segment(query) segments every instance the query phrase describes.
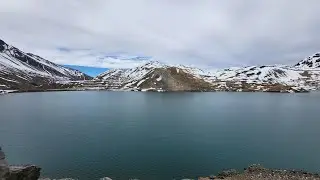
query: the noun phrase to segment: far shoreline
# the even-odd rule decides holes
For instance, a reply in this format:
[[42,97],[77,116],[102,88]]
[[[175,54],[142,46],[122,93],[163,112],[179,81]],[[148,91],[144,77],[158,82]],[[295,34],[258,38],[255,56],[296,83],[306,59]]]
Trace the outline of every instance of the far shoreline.
[[297,94],[303,93],[307,93],[318,92],[316,91],[300,91],[296,92],[282,91],[223,91],[219,90],[215,91],[197,91],[193,90],[179,91],[165,91],[145,90],[147,91],[141,90],[133,90],[113,89],[77,89],[71,88],[69,89],[52,89],[38,90],[34,89],[28,90],[5,90],[5,92],[1,94],[0,92],[0,95],[10,94],[27,93],[46,92],[68,92],[87,91],[94,91],[98,92],[102,91],[111,92],[138,92],[165,93],[182,93],[186,92],[203,93],[210,93],[223,92],[242,93],[270,93],[275,94],[273,93],[280,94],[292,94],[299,93]]

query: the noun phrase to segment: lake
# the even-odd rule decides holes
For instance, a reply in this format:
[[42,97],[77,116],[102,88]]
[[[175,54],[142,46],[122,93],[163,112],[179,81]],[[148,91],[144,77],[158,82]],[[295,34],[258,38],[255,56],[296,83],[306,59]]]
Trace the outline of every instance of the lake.
[[320,172],[320,120],[319,116],[320,108],[320,93],[296,94],[261,93],[162,93],[87,91],[89,92],[56,92],[12,94],[0,96],[0,143],[7,156],[8,161],[12,164],[35,164],[42,167],[42,176],[55,178],[70,177],[86,180],[97,179],[106,176],[117,179],[138,178],[142,180],[156,180],[190,178],[215,174],[224,169],[235,168],[240,170],[252,163],[260,163],[267,167],[278,168],[292,168],[303,169],[314,172]]

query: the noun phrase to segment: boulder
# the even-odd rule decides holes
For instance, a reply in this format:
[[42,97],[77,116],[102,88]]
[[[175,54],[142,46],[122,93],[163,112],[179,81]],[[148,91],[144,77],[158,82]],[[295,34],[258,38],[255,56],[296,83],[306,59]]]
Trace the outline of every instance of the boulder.
[[0,180],[5,179],[9,172],[9,168],[8,164],[5,159],[5,155],[2,150],[0,146]]
[[24,165],[22,166],[9,166],[9,175],[7,179],[10,180],[38,180],[40,176],[40,172],[41,168],[38,167],[33,165]]
[[0,180],[3,180],[7,178],[9,174],[9,170],[8,166],[1,166],[0,164]]
[[230,177],[238,174],[238,173],[235,169],[231,169],[229,170],[225,170],[220,173],[219,173],[217,177],[221,179],[228,177]]
[[33,165],[29,165],[13,166],[9,166],[6,160],[5,159],[5,155],[0,146],[0,180],[38,180],[40,173],[41,168],[38,167]]

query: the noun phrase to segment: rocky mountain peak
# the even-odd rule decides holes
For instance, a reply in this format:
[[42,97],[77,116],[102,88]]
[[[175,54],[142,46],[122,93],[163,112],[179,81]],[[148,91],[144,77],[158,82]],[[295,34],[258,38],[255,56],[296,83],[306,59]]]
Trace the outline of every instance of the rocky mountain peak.
[[6,46],[7,45],[4,41],[0,39],[0,52],[6,49],[5,45]]
[[183,65],[172,65],[166,64],[156,61],[152,61],[137,67],[129,69],[116,69],[108,71],[98,76],[97,79],[104,81],[111,88],[116,88],[130,90],[134,90],[169,91],[240,91],[260,91],[283,92],[288,92],[305,91],[302,89],[317,89],[320,85],[320,71],[315,68],[320,68],[320,52],[313,55],[300,62],[296,66],[276,65],[268,65],[241,67],[224,69],[211,71]]
[[2,40],[0,39],[0,45],[7,44]]
[[314,68],[320,68],[320,52],[319,52],[317,53],[316,53],[311,56],[307,57],[296,64],[294,67],[299,68],[307,69]]
[[153,68],[151,67],[155,68],[158,68],[167,67],[167,65],[161,62],[157,61],[150,61],[138,67],[142,67],[140,68],[144,67]]
[[70,69],[54,63],[39,56],[35,55],[31,53],[26,53],[13,46],[9,45],[2,40],[0,40],[0,89],[31,89],[61,81],[80,80],[91,79],[91,77],[77,70]]

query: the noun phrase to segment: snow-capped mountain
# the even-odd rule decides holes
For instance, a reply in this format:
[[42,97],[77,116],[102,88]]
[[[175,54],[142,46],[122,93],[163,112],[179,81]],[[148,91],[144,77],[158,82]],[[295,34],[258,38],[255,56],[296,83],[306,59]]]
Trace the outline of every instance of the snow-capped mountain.
[[96,77],[96,79],[102,79],[106,80],[118,78],[118,80],[122,82],[122,83],[134,81],[138,80],[142,78],[153,70],[157,68],[165,68],[170,67],[162,63],[155,61],[151,61],[141,66],[135,67],[137,68],[127,69],[114,69],[101,74]]
[[108,83],[110,88],[118,88],[128,90],[140,90],[145,91],[149,90],[156,91],[206,91],[211,89],[212,84],[205,81],[202,77],[202,71],[198,69],[182,66],[176,66],[164,64],[156,61],[152,61],[150,62],[138,67],[130,69],[116,69],[108,71],[100,75],[95,78],[97,80],[101,80]]
[[301,61],[294,66],[278,65],[240,67],[217,70],[203,70],[198,68],[181,65],[173,65],[152,61],[138,67],[129,69],[113,69],[99,75],[92,81],[70,81],[75,80],[86,80],[91,78],[79,71],[64,67],[53,63],[36,55],[29,53],[25,53],[18,49],[5,43],[4,41],[0,40],[0,89],[35,90],[59,89],[63,88],[84,89],[113,89],[143,91],[257,91],[280,92],[303,92],[307,90],[319,89],[320,81],[320,53],[317,53]]
[[0,89],[11,89],[30,88],[33,86],[41,86],[44,84],[53,83],[58,81],[75,80],[79,80],[92,79],[89,76],[77,70],[75,70],[58,65],[31,53],[26,53],[22,51],[17,48],[7,44],[4,41],[0,40]]
[[222,69],[224,70],[207,71],[192,67],[177,65],[169,65],[154,61],[131,69],[116,69],[108,71],[96,77],[96,80],[101,80],[108,83],[110,88],[116,88],[132,90],[137,90],[178,91],[182,90],[191,91],[258,91],[287,92],[317,89],[320,83],[320,69],[318,69],[318,59],[314,59],[320,55],[316,54],[309,60],[313,62],[312,66],[309,66],[304,60],[299,63],[303,65],[308,65],[308,68],[299,65],[291,66],[280,65],[266,66],[256,66]]
[[212,78],[219,80],[230,81],[245,81],[249,83],[277,83],[286,85],[297,86],[308,86],[308,80],[316,81],[320,80],[319,75],[319,71],[313,70],[305,70],[291,67],[287,66],[251,66],[253,67],[248,67],[236,69],[231,69],[233,70],[228,69],[217,71]]
[[294,67],[302,69],[314,69],[319,68],[320,71],[320,53],[317,53],[304,59],[295,65]]

